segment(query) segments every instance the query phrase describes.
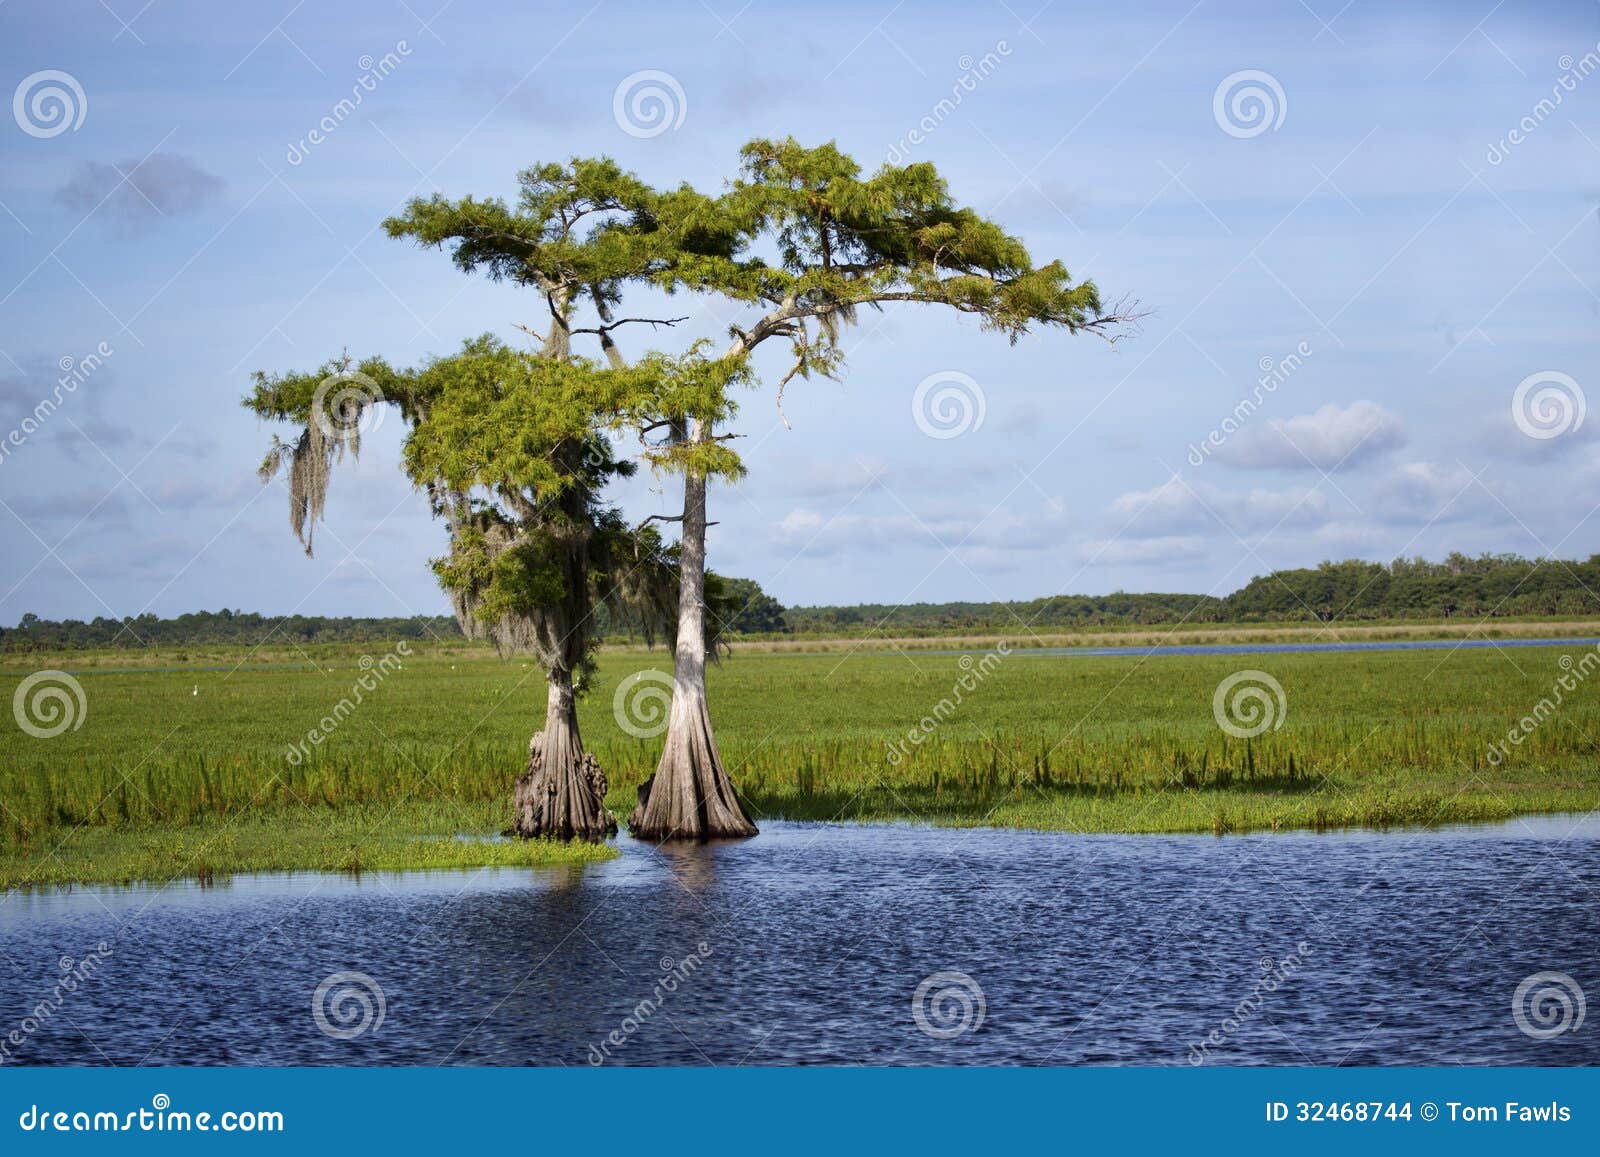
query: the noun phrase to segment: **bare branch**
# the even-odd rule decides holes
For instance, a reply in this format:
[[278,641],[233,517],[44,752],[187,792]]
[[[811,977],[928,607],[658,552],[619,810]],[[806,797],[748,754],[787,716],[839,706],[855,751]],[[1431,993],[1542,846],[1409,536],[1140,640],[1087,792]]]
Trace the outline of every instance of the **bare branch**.
[[660,319],[652,318],[625,318],[596,327],[574,328],[570,332],[574,334],[587,334],[604,335],[621,326],[632,323],[640,323],[655,326],[672,326],[688,320],[688,316],[681,317]]
[[787,431],[792,429],[783,407],[784,392],[787,385],[806,365],[805,357],[802,353],[791,368],[778,383],[776,393],[776,403],[780,418]]
[[1076,326],[1075,330],[1099,337],[1113,347],[1121,340],[1129,336],[1138,334],[1141,330],[1141,322],[1155,311],[1143,308],[1137,299],[1125,297],[1118,300],[1109,311],[1089,321]]

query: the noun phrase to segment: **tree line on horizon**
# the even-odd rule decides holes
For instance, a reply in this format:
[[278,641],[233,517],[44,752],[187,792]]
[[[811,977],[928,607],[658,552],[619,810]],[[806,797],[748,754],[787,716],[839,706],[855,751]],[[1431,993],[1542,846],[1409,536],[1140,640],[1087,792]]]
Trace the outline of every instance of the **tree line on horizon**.
[[[1527,559],[1513,554],[1452,555],[1441,562],[1405,558],[1387,564],[1350,560],[1272,572],[1225,596],[1116,592],[1105,595],[1063,595],[1024,601],[785,607],[751,579],[709,576],[708,600],[726,638],[873,632],[914,634],[1005,631],[1025,622],[1032,629],[1096,626],[1155,626],[1179,622],[1230,623],[1583,615],[1600,614],[1600,554],[1583,561]],[[225,609],[164,618],[148,614],[123,619],[47,620],[27,613],[15,628],[0,628],[0,652],[187,645],[285,645],[463,637],[454,615],[396,617],[274,616]],[[640,628],[603,607],[597,610],[598,634],[612,642],[641,639]]]
[[1032,630],[1094,626],[1155,626],[1180,622],[1207,623],[1316,622],[1600,614],[1600,554],[1583,561],[1531,559],[1508,553],[1470,556],[1455,551],[1438,563],[1415,557],[1382,563],[1361,560],[1325,561],[1315,567],[1279,570],[1258,577],[1226,596],[1179,593],[1134,593],[1120,591],[1105,595],[1062,595],[1017,602],[963,602],[931,604],[794,607],[782,611],[786,626],[791,632],[814,635],[871,629],[887,634],[958,633],[965,630],[1007,631],[1025,623]]

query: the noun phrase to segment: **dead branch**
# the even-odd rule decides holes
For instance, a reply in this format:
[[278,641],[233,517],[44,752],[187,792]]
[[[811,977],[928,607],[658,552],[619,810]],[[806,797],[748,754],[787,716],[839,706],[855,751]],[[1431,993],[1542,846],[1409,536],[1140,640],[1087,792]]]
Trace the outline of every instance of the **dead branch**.
[[688,320],[688,316],[672,318],[624,318],[595,327],[574,328],[570,332],[574,334],[593,334],[602,336],[626,324],[648,324],[654,326],[672,326]]

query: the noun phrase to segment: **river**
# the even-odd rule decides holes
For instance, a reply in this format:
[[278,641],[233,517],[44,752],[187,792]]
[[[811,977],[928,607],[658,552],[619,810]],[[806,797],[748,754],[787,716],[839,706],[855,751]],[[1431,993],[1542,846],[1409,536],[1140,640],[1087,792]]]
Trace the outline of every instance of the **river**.
[[1558,972],[1600,993],[1600,821],[1559,816],[1452,829],[1230,836],[1110,836],[889,825],[769,823],[753,841],[663,849],[622,838],[619,860],[581,868],[374,875],[261,875],[204,887],[198,883],[11,893],[0,904],[0,1032],[17,1028],[8,1058],[27,1064],[1143,1064],[1600,1064],[1600,1022],[1544,1040],[1519,1028],[1512,997],[1527,977]]

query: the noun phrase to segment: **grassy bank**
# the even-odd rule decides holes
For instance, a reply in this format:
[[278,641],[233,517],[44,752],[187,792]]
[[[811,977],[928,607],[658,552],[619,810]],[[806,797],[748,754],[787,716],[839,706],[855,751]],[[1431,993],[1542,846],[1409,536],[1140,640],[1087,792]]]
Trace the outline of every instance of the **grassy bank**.
[[[949,654],[737,654],[710,675],[721,752],[759,817],[897,819],[1086,831],[1231,831],[1451,822],[1600,807],[1600,678],[1577,682],[1529,735],[1494,759],[1490,747],[1553,691],[1579,647],[1164,657],[1047,656],[1020,651],[983,663]],[[0,702],[8,703],[25,674],[49,666],[78,670],[87,708],[81,728],[36,740],[8,721],[0,735],[0,880],[114,879],[196,873],[185,853],[204,847],[210,871],[549,862],[569,852],[540,845],[466,843],[440,837],[503,830],[511,778],[524,762],[528,734],[542,716],[543,682],[535,666],[452,647],[419,651],[386,676],[331,730],[322,725],[367,671],[352,653],[292,664],[200,670],[122,672],[74,665],[73,655],[37,656],[0,674]],[[611,776],[611,808],[623,816],[659,752],[659,740],[628,736],[613,715],[619,682],[645,668],[666,669],[661,653],[621,652],[604,655],[595,688],[580,710],[585,739]],[[1223,732],[1212,711],[1219,682],[1245,668],[1263,669],[1281,684],[1287,706],[1279,727],[1247,740]],[[297,763],[286,755],[314,729],[328,735]],[[66,863],[45,855],[71,833]]]
[[268,806],[221,817],[204,815],[185,822],[149,821],[43,829],[27,840],[6,842],[0,849],[0,888],[181,879],[212,880],[235,873],[297,870],[357,873],[417,869],[468,869],[482,867],[536,867],[591,862],[615,857],[616,851],[608,846],[499,839],[495,834],[509,822],[502,806],[439,801],[391,807],[366,804],[340,809]]

